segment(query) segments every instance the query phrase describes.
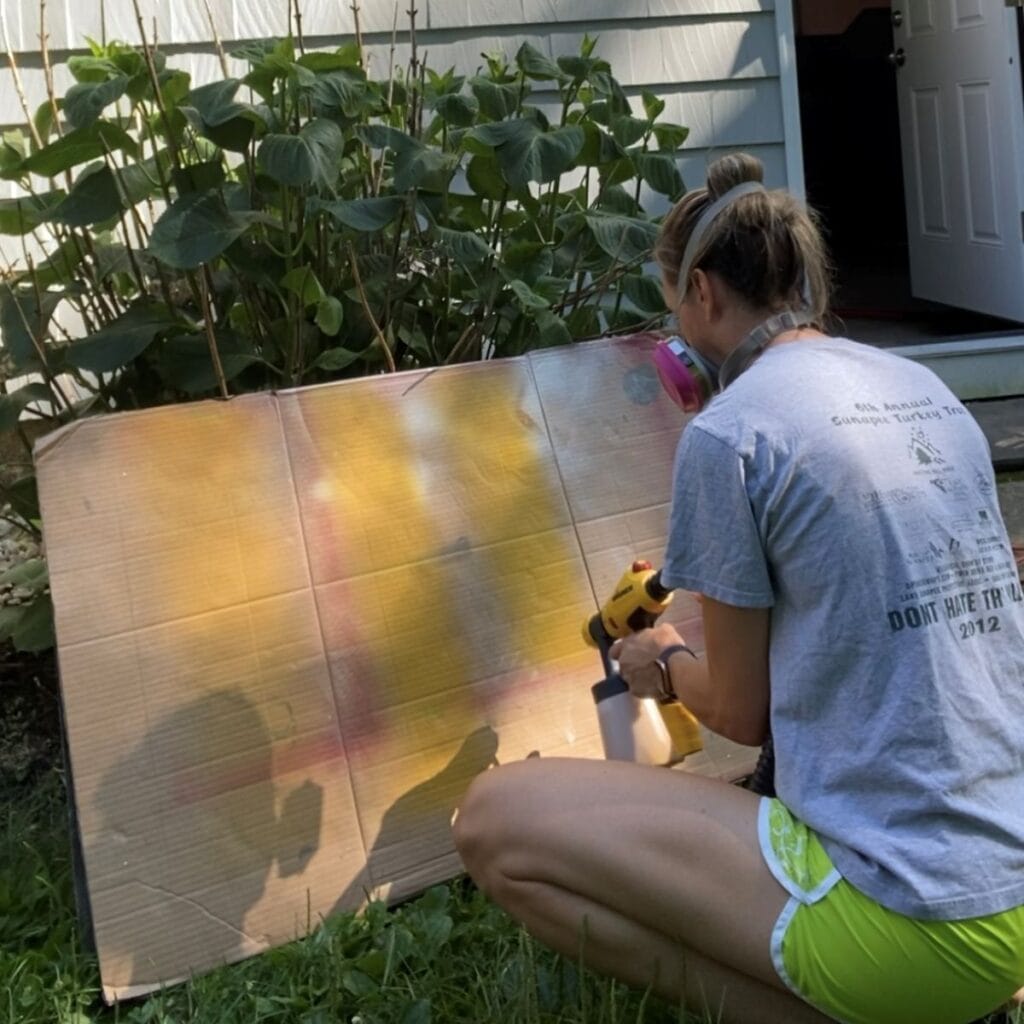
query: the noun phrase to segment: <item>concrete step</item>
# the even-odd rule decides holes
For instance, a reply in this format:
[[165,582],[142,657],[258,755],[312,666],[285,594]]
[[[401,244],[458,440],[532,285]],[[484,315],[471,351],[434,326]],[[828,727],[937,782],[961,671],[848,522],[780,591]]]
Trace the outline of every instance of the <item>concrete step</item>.
[[982,428],[991,447],[993,465],[997,472],[1004,472],[1024,470],[1024,395],[1010,398],[981,401],[966,401],[965,405]]

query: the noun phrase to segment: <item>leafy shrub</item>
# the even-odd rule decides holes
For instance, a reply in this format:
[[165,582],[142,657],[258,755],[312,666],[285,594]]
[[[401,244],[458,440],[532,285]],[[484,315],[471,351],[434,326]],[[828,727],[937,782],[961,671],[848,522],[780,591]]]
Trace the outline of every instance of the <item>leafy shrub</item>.
[[[30,376],[31,382],[0,397],[0,431],[24,433],[26,408],[49,429],[80,416],[242,391],[321,382],[335,378],[520,354],[528,349],[640,328],[664,314],[659,288],[642,270],[658,226],[640,205],[644,186],[672,200],[684,189],[676,161],[687,129],[660,121],[665,103],[646,93],[639,117],[589,37],[578,55],[550,59],[526,43],[511,61],[495,53],[471,76],[422,66],[414,46],[409,66],[373,81],[354,42],[331,52],[301,52],[291,38],[249,44],[232,54],[247,63],[248,74],[196,87],[153,48],[110,44],[67,59],[76,84],[41,107],[25,131],[6,134],[0,146],[0,177],[17,182],[27,195],[0,201],[0,234],[49,236],[45,255],[0,283],[3,379]],[[38,519],[31,477],[7,475],[3,495],[10,515],[33,527]]]

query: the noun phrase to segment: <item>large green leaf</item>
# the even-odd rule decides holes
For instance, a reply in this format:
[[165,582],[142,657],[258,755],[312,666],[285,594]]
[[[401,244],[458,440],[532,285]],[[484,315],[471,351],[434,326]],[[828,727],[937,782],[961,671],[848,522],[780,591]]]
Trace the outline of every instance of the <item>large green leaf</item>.
[[[52,104],[48,98],[40,104],[33,116],[32,121],[41,144],[48,142],[56,123],[56,116]],[[7,160],[0,160],[0,167],[7,171]],[[23,152],[18,163],[23,159],[25,154]]]
[[509,274],[532,286],[541,277],[550,274],[553,264],[553,253],[550,247],[542,242],[518,241],[502,246],[501,257],[502,265]]
[[447,93],[437,98],[434,104],[434,110],[446,123],[459,127],[468,127],[474,124],[480,111],[479,101],[475,96],[458,93]]
[[549,310],[537,309],[536,314],[536,321],[538,329],[537,343],[539,347],[556,347],[570,344],[573,340],[572,335],[562,318]]
[[[196,394],[215,390],[220,383],[215,369],[207,336],[191,334],[172,337],[165,342],[161,352],[160,365],[161,376],[172,387],[187,394]],[[260,357],[245,347],[241,341],[232,335],[217,337],[219,359],[226,383],[233,380],[249,367],[262,361]]]
[[517,111],[520,102],[521,86],[517,83],[497,83],[485,77],[479,76],[470,79],[469,84],[483,114],[492,120],[499,121],[509,117]]
[[[116,42],[106,46],[100,46],[87,40],[92,50],[92,54],[76,54],[68,58],[67,67],[77,82],[100,82],[112,76],[123,74],[131,77],[145,73],[147,69],[146,59],[141,50]],[[155,69],[158,75],[164,71],[166,64],[166,56],[158,50],[153,50],[152,56]]]
[[666,102],[652,93],[646,90],[642,92],[642,101],[647,119],[653,122],[664,112],[666,106]]
[[630,147],[642,139],[651,129],[650,122],[636,118],[630,115],[621,115],[612,118],[611,127],[612,134],[621,147]]
[[490,208],[482,197],[475,194],[450,191],[444,196],[428,193],[420,193],[418,205],[419,210],[429,215],[430,220],[458,229],[488,230],[491,225],[491,219],[488,215]]
[[48,580],[48,567],[44,558],[32,558],[15,565],[0,574],[0,583],[8,583],[18,586],[35,588],[45,586]]
[[70,364],[84,370],[96,373],[109,373],[120,368],[142,354],[152,343],[159,333],[178,326],[178,322],[163,305],[138,305],[128,310],[110,325],[81,340],[73,342],[68,348],[66,358]]
[[225,181],[226,173],[223,159],[212,159],[174,168],[172,174],[174,185],[179,195],[195,192],[205,192],[219,187]]
[[489,154],[475,156],[471,159],[467,167],[467,182],[475,194],[491,200],[501,200],[506,194],[509,187],[502,175],[500,167],[495,156]]
[[314,186],[329,188],[337,181],[345,142],[341,129],[334,122],[324,118],[317,118],[305,124],[297,135],[271,134],[265,137],[258,152],[258,160],[269,177],[282,184],[295,187]]
[[131,79],[123,74],[100,82],[82,82],[72,85],[63,98],[63,111],[73,129],[87,128],[97,120],[105,108],[122,97],[128,89]]
[[63,191],[56,191],[42,195],[0,200],[0,235],[22,236],[28,234],[47,220],[52,212],[60,203],[65,195]]
[[408,148],[396,156],[394,170],[394,187],[396,191],[405,192],[415,188],[420,188],[436,192],[446,191],[452,175],[459,162],[458,154],[447,153],[418,144],[417,146]]
[[577,84],[583,83],[595,69],[607,68],[606,63],[598,59],[584,56],[568,55],[563,55],[556,58],[556,63],[561,70]]
[[632,156],[640,178],[657,192],[674,200],[680,197],[686,188],[674,156],[667,153],[656,152],[637,154]]
[[123,151],[133,157],[138,156],[138,145],[126,131],[118,126],[105,121],[97,121],[89,126],[71,131],[26,158],[21,169],[45,177],[54,177],[80,164],[103,157],[107,151]]
[[566,316],[564,322],[573,339],[595,338],[605,333],[602,326],[598,308],[593,305],[577,305],[571,313]]
[[156,260],[148,253],[133,249],[130,254],[127,246],[117,243],[108,245],[96,245],[94,249],[95,255],[95,272],[98,280],[104,282],[118,275],[134,274],[134,266],[138,267],[146,277],[155,278],[158,272]]
[[555,80],[564,79],[568,77],[555,61],[545,55],[530,43],[524,42],[517,53],[516,58],[516,63],[526,77],[537,80]]
[[513,279],[510,283],[510,287],[524,309],[547,309],[550,304],[545,298],[534,291],[524,281]]
[[514,187],[523,187],[531,183],[546,183],[554,180],[572,167],[584,144],[585,136],[583,129],[576,124],[544,132],[533,119],[520,118],[514,120],[478,126],[469,133],[478,140],[494,148],[505,180]]
[[[122,213],[158,190],[156,161],[151,159],[142,164],[134,164],[115,170],[105,163],[92,166],[81,172],[65,199],[54,208],[47,219],[75,227],[102,223]],[[166,164],[167,157],[165,153],[160,162]]]
[[34,286],[13,288],[3,284],[0,288],[0,340],[16,371],[39,368],[40,362],[33,336],[42,346],[47,342],[50,321],[56,308],[65,296],[63,292],[37,292]]
[[337,372],[345,368],[364,356],[364,352],[353,352],[342,347],[324,350],[313,363],[313,367],[329,372]]
[[361,199],[326,202],[319,207],[310,205],[311,210],[321,208],[332,215],[339,223],[361,232],[373,232],[381,230],[396,219],[405,205],[405,198],[397,196],[387,196]]
[[325,296],[318,304],[315,322],[324,334],[333,337],[339,333],[344,319],[344,308],[341,302],[333,296]]
[[[167,69],[158,74],[158,84],[165,109],[178,108],[183,100],[189,95],[191,87],[191,76],[188,72],[178,69]],[[151,98],[153,91],[148,73],[129,80],[128,95],[136,102],[144,98]]]
[[608,71],[596,70],[590,76],[590,81],[597,93],[605,98],[607,115],[610,119],[620,115],[628,115],[631,111],[631,105],[621,85]]
[[[249,45],[243,49],[248,51],[246,58],[251,66],[251,70],[243,82],[269,102],[274,98],[275,84],[279,79],[289,79],[290,83],[306,89],[315,79],[315,73],[309,68],[295,62],[294,41],[290,35],[284,38]],[[256,57],[256,48],[265,44],[268,48],[262,57]]]
[[434,232],[442,249],[460,266],[469,269],[476,269],[489,257],[493,255],[493,251],[485,241],[473,232],[457,231],[441,227],[435,227]]
[[[27,141],[23,131],[4,132],[0,138],[0,177],[11,179],[16,179],[22,175],[21,168],[28,151]],[[39,132],[42,139],[46,139],[46,132],[41,128]],[[45,107],[50,110],[52,115],[52,106],[46,102]]]
[[585,135],[585,141],[578,158],[580,164],[586,166],[601,166],[615,160],[623,159],[626,155],[624,150],[614,138],[597,124],[591,121],[586,121],[582,125]]
[[418,140],[391,126],[379,124],[358,125],[354,131],[355,136],[372,148],[381,150],[390,149],[397,153],[422,145]]
[[675,124],[665,122],[654,125],[653,132],[661,151],[673,152],[683,145],[689,134],[688,128]]
[[660,284],[651,276],[644,274],[630,274],[622,278],[619,286],[631,303],[641,312],[652,314],[665,312],[666,307]]
[[149,248],[150,253],[169,266],[181,269],[193,269],[216,258],[259,217],[252,211],[240,212],[229,210],[221,193],[213,191],[206,193],[194,193],[181,197],[165,210],[154,226],[150,239]]
[[8,502],[15,513],[30,522],[38,520],[40,515],[37,481],[34,474],[28,474],[8,483],[0,484],[0,500]]
[[586,214],[587,224],[597,243],[605,253],[621,262],[631,262],[648,256],[657,238],[659,225],[639,218],[606,214],[592,211]]
[[599,179],[601,188],[603,190],[637,178],[636,169],[632,159],[627,156],[622,159],[613,161],[601,166]]
[[280,286],[299,297],[303,306],[318,305],[325,297],[325,292],[312,267],[305,265],[294,268],[281,279]]
[[333,52],[315,51],[307,53],[298,58],[297,63],[319,75],[326,72],[330,72],[341,69],[346,69],[365,80],[366,76],[360,66],[362,59],[358,44],[353,40]]
[[641,208],[635,197],[634,193],[617,184],[612,184],[603,189],[600,196],[594,203],[595,208],[608,213],[622,214],[628,217],[634,216],[641,212]]
[[344,67],[318,76],[312,87],[312,99],[318,114],[333,114],[340,112],[345,118],[355,118],[362,112],[367,101],[368,91],[365,75],[360,69]]
[[28,384],[10,393],[0,396],[0,431],[9,431],[16,426],[22,413],[28,405],[34,402],[51,403],[52,397],[48,386],[40,382]]
[[259,109],[248,104],[236,102],[234,97],[241,83],[238,79],[230,78],[192,89],[180,109],[195,130],[220,146],[233,152],[241,152],[246,149],[258,127],[266,127],[266,119]]
[[47,650],[55,645],[55,638],[52,599],[48,594],[40,593],[29,605],[19,608],[18,620],[10,630],[10,638],[16,650],[31,653]]

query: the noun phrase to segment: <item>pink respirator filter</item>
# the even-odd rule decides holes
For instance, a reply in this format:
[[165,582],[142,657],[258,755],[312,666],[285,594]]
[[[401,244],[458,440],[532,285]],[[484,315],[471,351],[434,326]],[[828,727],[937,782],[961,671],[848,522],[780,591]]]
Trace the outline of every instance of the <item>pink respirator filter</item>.
[[696,413],[710,400],[714,390],[714,383],[706,369],[692,355],[678,338],[671,338],[659,342],[653,354],[653,360],[663,388],[674,403],[687,413]]

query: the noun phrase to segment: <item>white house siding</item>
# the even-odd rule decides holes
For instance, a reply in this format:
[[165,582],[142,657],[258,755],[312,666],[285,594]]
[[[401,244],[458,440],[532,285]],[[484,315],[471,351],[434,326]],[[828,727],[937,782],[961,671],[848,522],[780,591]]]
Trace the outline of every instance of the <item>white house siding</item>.
[[[667,101],[665,117],[691,127],[682,169],[688,185],[700,184],[709,156],[723,150],[746,148],[763,159],[770,184],[787,184],[775,0],[418,0],[417,41],[430,66],[471,72],[482,63],[480,53],[500,48],[511,56],[525,39],[552,56],[577,52],[585,32],[599,37],[598,50],[633,97],[648,88]],[[222,77],[204,0],[138,0],[148,35],[156,35],[172,64],[189,70],[197,84]],[[59,64],[71,49],[82,49],[86,37],[137,41],[138,29],[132,0],[47,0],[47,32],[59,91],[67,87],[69,79]],[[0,27],[16,57],[30,108],[34,110],[46,97],[43,67],[38,51],[39,5],[35,0],[0,0]],[[209,0],[209,9],[226,49],[241,41],[287,33],[289,0]],[[327,48],[350,36],[355,26],[350,0],[302,0],[302,31],[307,48]],[[377,75],[386,73],[395,15],[393,0],[362,0],[361,25]],[[0,125],[11,126],[25,122],[10,70],[0,69]],[[399,0],[396,60],[404,63],[409,53],[406,11],[410,0]]]

